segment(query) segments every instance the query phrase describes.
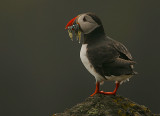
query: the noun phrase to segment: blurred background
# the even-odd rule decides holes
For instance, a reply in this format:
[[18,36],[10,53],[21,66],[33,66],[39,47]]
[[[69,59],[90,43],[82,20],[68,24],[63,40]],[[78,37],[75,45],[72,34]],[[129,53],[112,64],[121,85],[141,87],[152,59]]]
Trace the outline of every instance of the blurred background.
[[[119,95],[126,97],[140,104],[147,106],[154,113],[160,113],[160,75],[159,77],[160,69],[160,7],[160,0],[136,0],[132,1],[124,0],[119,1],[111,0],[92,1],[80,0],[79,1],[71,0],[2,0],[0,4],[0,116],[50,116],[54,113],[63,112],[66,108],[70,108],[76,104],[81,102],[93,93],[95,88],[95,79],[84,67],[81,62],[79,54],[81,46],[77,41],[70,41],[68,33],[64,28],[68,21],[79,14],[90,11],[96,13],[101,18],[106,32],[108,36],[121,42],[128,48],[137,63],[135,69],[140,75],[135,76],[128,82],[121,85],[118,91]],[[115,86],[114,82],[106,82],[100,87],[105,91],[112,91]]]

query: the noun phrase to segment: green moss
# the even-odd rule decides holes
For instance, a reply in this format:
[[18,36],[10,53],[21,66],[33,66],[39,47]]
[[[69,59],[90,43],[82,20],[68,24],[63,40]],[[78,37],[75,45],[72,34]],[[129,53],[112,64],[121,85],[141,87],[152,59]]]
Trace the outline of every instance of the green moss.
[[122,114],[122,110],[120,108],[118,111],[118,115],[121,115]]
[[[100,94],[96,94],[95,96],[87,98],[85,101],[79,104],[78,104],[70,109],[67,110],[63,113],[58,114],[55,116],[153,116],[153,115],[150,110],[146,107],[142,105],[139,105],[126,98],[119,96],[112,96]],[[160,115],[154,115],[156,116],[160,116]]]
[[87,115],[98,115],[100,113],[98,112],[99,110],[95,108],[91,108],[87,113],[89,114]]

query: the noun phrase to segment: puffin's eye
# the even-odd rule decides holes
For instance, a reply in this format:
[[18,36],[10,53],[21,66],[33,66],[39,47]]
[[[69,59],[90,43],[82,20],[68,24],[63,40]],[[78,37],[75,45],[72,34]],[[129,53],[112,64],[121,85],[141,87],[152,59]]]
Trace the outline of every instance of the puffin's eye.
[[83,19],[84,22],[87,21],[85,17]]

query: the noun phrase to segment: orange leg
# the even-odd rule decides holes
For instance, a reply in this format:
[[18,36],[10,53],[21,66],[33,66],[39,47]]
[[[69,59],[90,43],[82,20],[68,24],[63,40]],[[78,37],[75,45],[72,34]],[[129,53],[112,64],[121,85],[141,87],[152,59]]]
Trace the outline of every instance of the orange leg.
[[120,83],[118,82],[116,83],[116,87],[114,91],[113,92],[109,92],[99,91],[99,82],[96,83],[96,87],[95,92],[90,96],[96,95],[94,94],[99,93],[107,95],[116,95],[116,93],[119,87]]
[[100,92],[99,89],[99,87],[100,83],[98,82],[96,82],[96,87],[95,91],[91,96],[95,95],[95,94]]

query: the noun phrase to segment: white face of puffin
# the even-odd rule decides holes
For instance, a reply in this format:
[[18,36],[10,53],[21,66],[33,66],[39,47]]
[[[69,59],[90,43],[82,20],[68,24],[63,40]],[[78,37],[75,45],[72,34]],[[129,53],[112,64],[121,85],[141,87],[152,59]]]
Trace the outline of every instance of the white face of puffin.
[[66,26],[65,29],[68,29],[69,36],[71,39],[72,41],[74,37],[76,37],[80,44],[81,38],[81,32],[85,34],[88,34],[94,30],[98,27],[100,26],[93,18],[86,13],[82,14],[81,14],[74,18],[69,21]]
[[92,17],[86,14],[81,14],[78,18],[78,20],[77,21],[80,26],[80,28],[81,28],[83,33],[86,34],[90,33],[91,32],[98,27],[100,26],[92,19]]

